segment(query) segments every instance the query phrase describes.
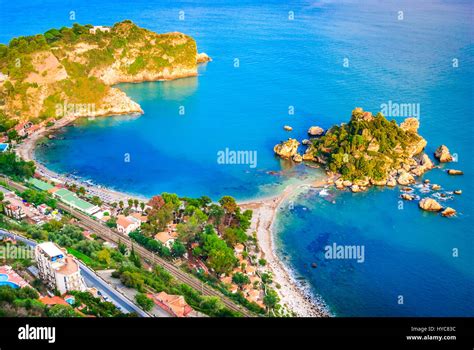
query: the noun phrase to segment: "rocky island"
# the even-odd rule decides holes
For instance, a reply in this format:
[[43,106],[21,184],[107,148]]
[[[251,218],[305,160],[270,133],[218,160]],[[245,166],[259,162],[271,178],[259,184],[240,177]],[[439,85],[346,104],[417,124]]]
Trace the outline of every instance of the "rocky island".
[[415,176],[419,176],[433,167],[433,163],[423,151],[427,143],[425,139],[418,134],[419,121],[414,118],[408,118],[399,125],[394,121],[389,121],[380,113],[374,116],[361,108],[357,108],[352,111],[350,122],[334,126],[324,133],[322,128],[314,126],[307,131],[312,138],[307,143],[307,148],[303,156],[298,153],[299,142],[294,139],[290,139],[275,146],[274,152],[283,158],[301,159],[322,164],[328,173],[336,177],[335,185],[339,188],[349,187],[355,192],[365,190],[369,185],[384,186],[407,185],[415,182]]
[[[426,197],[422,198],[411,193],[414,189],[408,186],[415,184],[416,179],[435,166],[429,156],[423,152],[428,142],[418,133],[419,123],[416,118],[406,118],[399,126],[394,120],[388,121],[380,112],[375,116],[361,108],[354,108],[349,122],[334,126],[325,132],[323,128],[314,125],[307,130],[310,138],[301,141],[307,148],[303,154],[298,153],[300,142],[292,137],[274,146],[274,153],[284,159],[291,160],[297,163],[304,161],[321,164],[328,176],[327,183],[334,184],[337,189],[342,190],[347,188],[354,192],[366,191],[371,186],[384,186],[393,187],[401,184],[401,199],[408,201],[418,200],[418,205],[421,210],[432,212],[441,212],[442,216],[451,217],[456,215],[456,210],[449,207],[444,207],[433,198]],[[455,161],[446,145],[440,145],[434,155],[440,164]],[[425,179],[423,187],[428,191],[441,191],[441,186],[437,184],[430,185],[430,181]],[[439,194],[440,198],[445,198],[450,194],[462,195],[461,189]],[[462,170],[448,169],[446,174],[453,175],[463,175]]]
[[197,64],[211,60],[205,53],[198,54],[196,43],[191,37],[178,32],[159,34],[139,27],[130,21],[126,20],[109,27],[74,24],[72,28],[51,29],[44,34],[15,38],[7,45],[0,45],[0,71],[4,78],[0,82],[0,112],[3,119],[14,120],[8,126],[13,123],[30,121],[35,124],[53,118],[58,119],[62,117],[101,116],[116,114],[142,113],[142,108],[122,91],[111,86],[118,83],[167,80],[197,75]]

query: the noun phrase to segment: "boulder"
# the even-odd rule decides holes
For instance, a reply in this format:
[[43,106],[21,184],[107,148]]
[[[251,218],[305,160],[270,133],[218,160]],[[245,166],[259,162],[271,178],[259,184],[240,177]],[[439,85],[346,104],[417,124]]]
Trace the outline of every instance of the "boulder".
[[368,179],[357,179],[352,182],[356,185],[363,187],[366,187],[370,185],[368,184],[370,184]]
[[297,153],[298,147],[300,143],[297,140],[290,138],[286,141],[284,141],[274,146],[274,152],[282,158],[286,159],[290,159],[291,158]]
[[464,174],[463,171],[454,169],[449,169],[448,172],[449,175],[462,175]]
[[454,190],[454,194],[459,195],[463,194],[462,193],[462,190]]
[[306,139],[303,139],[302,142],[303,145],[309,145],[310,144],[310,140]]
[[376,180],[371,178],[370,181],[371,184],[375,186],[385,186],[387,183],[387,179]]
[[433,184],[431,188],[432,190],[437,191],[441,189],[441,186],[437,184]]
[[343,182],[343,186],[347,187],[351,187],[352,186],[352,182],[348,180],[344,180]]
[[441,162],[449,162],[453,161],[453,158],[449,151],[449,149],[444,145],[442,145],[438,147],[435,152],[435,157]]
[[344,180],[342,178],[338,178],[334,183],[337,189],[341,189],[340,190],[345,188],[343,184]]
[[301,155],[298,153],[296,153],[293,157],[293,161],[297,162],[299,162],[297,163],[302,162],[302,160],[303,160]]
[[423,199],[419,201],[419,207],[424,210],[427,211],[440,211],[442,208],[442,206],[435,200],[431,198],[423,198]]
[[355,185],[355,184],[350,187],[350,188],[352,192],[356,193],[361,191],[361,187],[360,189],[359,185]]
[[418,164],[415,165],[411,171],[411,173],[415,175],[416,176],[420,176],[427,171],[433,169],[434,165],[430,158],[424,153],[423,153],[420,158],[418,162],[414,161]]
[[405,171],[401,171],[403,172],[400,172],[397,180],[398,184],[403,185],[408,185],[416,182],[415,181],[414,176],[409,173]]
[[320,136],[324,133],[324,129],[318,126],[311,126],[308,130],[308,134],[311,136]]
[[196,56],[196,60],[198,64],[208,62],[213,60],[205,53],[203,51],[202,53],[198,53]]
[[303,160],[306,161],[316,161],[316,159],[314,155],[314,146],[310,143],[308,146],[308,147],[302,157]]
[[292,131],[294,129],[290,126],[286,125],[284,126],[284,130],[288,131]]
[[395,187],[397,183],[398,182],[394,179],[396,178],[391,177],[387,180],[386,185],[389,187]]
[[407,193],[403,193],[401,196],[401,198],[405,200],[412,201],[414,198],[415,197]]
[[447,217],[451,217],[455,215],[456,215],[456,210],[452,208],[448,207],[444,209],[441,213],[442,216]]
[[400,125],[400,128],[406,131],[414,133],[417,133],[419,127],[419,123],[418,119],[412,117],[408,117],[410,118],[406,118]]

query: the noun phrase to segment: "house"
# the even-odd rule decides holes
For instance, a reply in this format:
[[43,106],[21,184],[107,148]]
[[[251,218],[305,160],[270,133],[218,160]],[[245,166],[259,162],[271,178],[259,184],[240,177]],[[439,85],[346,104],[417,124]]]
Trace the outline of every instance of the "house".
[[248,276],[252,276],[255,275],[256,269],[257,268],[251,265],[247,264],[245,267],[245,272]]
[[230,287],[230,289],[229,289],[232,294],[233,294],[237,293],[239,288],[238,287],[236,284],[232,284]]
[[137,220],[141,223],[146,223],[148,219],[147,216],[141,214],[141,213],[136,212],[134,213],[133,213],[129,216],[132,217],[132,218]]
[[116,223],[117,225],[117,230],[121,233],[128,235],[132,232],[136,230],[140,227],[140,222],[135,219],[135,220],[129,216],[130,217],[127,217],[123,215],[119,215],[118,214]]
[[58,296],[51,296],[53,297],[48,296],[44,296],[39,298],[39,301],[44,304],[48,306],[60,305],[69,306],[68,302],[67,302],[62,298]]
[[234,250],[236,254],[242,254],[245,249],[245,246],[243,245],[244,244],[238,243],[234,246]]
[[89,33],[92,34],[96,34],[100,31],[101,32],[110,32],[111,28],[110,27],[102,26],[93,26],[93,27],[89,29]]
[[253,302],[257,302],[262,299],[262,294],[261,290],[257,290],[253,289],[249,291],[248,291],[247,295],[247,299]]
[[41,129],[41,126],[39,125],[33,125],[27,130],[27,134],[30,135],[31,135],[35,132]]
[[155,294],[148,294],[147,296],[152,299],[155,303],[157,305],[168,312],[172,315],[178,317],[187,317],[190,313],[194,311],[186,302],[183,296],[179,295],[172,295],[162,291],[162,292]]
[[43,203],[43,204],[37,206],[38,211],[42,214],[45,215],[50,211],[50,209],[47,205]]
[[54,242],[44,242],[35,246],[35,261],[36,261],[40,277],[50,288],[58,290],[61,295],[73,290],[86,291],[86,286],[80,271],[79,264],[72,256],[67,254],[62,250]]
[[165,230],[167,231],[160,232],[157,234],[156,234],[154,238],[159,241],[164,245],[169,248],[171,248],[176,239],[178,235],[177,233],[170,230]]
[[21,220],[22,218],[26,217],[26,215],[21,206],[12,204],[8,204],[4,206],[4,208],[5,214],[10,217],[17,220]]
[[33,124],[30,122],[25,122],[17,124],[14,128],[13,128],[17,133],[19,136],[23,136],[22,137],[27,135],[27,131]]
[[220,279],[222,283],[229,285],[233,284],[232,283],[232,277],[230,276],[226,276],[224,277],[223,277]]

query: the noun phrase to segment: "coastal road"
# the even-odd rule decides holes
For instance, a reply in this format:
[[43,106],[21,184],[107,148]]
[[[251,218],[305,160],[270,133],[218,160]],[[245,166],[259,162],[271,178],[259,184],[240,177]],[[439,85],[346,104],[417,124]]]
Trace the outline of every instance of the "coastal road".
[[[120,293],[115,290],[103,280],[92,270],[79,261],[78,261],[82,275],[87,285],[97,288],[101,293],[109,298],[111,302],[117,306],[122,312],[134,312],[143,317],[151,317],[147,313],[142,310],[136,305]],[[4,230],[0,230],[0,236],[6,236],[16,240],[20,241],[33,248],[37,245],[37,243],[24,237]]]
[[[69,206],[62,202],[58,201],[57,204],[58,208],[70,213],[74,217],[79,220],[82,227],[92,231],[107,241],[117,244],[121,243],[126,245],[129,250],[133,247],[134,251],[140,255],[140,257],[153,265],[157,265],[163,268],[175,278],[179,281],[192,287],[196,290],[207,296],[214,296],[219,298],[227,308],[237,312],[246,317],[256,316],[243,307],[238,305],[232,300],[195,277],[183,271],[178,267],[154,254],[143,247],[135,243],[127,236],[114,231],[103,224],[95,220],[89,216]],[[25,191],[27,187],[11,180],[7,177],[1,176],[9,186],[21,192]]]

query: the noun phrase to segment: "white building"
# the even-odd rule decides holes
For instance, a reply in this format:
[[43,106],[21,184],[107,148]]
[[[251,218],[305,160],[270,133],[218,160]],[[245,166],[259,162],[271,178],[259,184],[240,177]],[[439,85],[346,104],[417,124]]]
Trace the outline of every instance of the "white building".
[[51,289],[57,289],[62,295],[73,290],[85,291],[86,287],[85,283],[81,275],[79,265],[77,261],[72,256],[68,255],[53,242],[47,242],[36,245],[35,249],[35,257],[40,277]]
[[99,31],[104,32],[110,32],[111,27],[101,26],[93,26],[93,27],[89,29],[89,33],[94,34],[95,34]]
[[121,233],[128,235],[132,232],[136,230],[141,226],[141,221],[131,216],[118,215],[117,218],[116,225],[117,223],[117,230]]

